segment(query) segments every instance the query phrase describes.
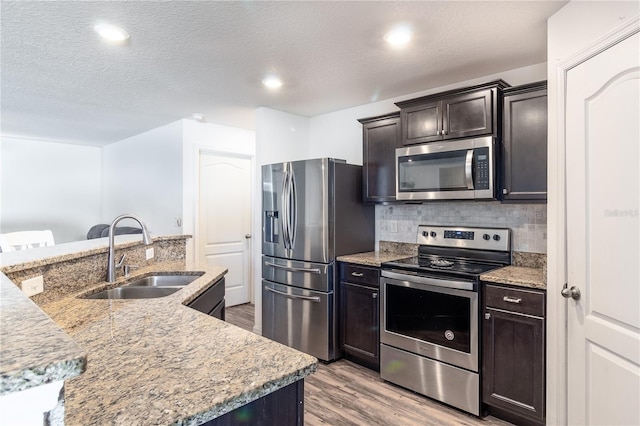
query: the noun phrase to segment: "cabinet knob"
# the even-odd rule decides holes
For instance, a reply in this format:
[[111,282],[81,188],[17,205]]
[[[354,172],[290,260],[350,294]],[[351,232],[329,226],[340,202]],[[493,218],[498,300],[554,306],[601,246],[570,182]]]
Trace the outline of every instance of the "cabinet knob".
[[505,188],[502,190],[502,192],[505,196],[506,195],[509,193],[509,190]]
[[372,299],[377,299],[378,295],[378,293],[372,293]]
[[489,313],[485,313],[485,319],[488,320],[491,318],[491,314]]

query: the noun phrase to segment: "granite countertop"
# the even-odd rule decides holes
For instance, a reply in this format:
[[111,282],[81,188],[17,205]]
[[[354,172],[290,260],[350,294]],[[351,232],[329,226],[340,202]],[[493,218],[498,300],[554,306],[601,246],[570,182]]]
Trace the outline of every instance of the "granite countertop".
[[5,275],[0,273],[0,330],[1,334],[0,357],[0,396],[53,382],[67,380],[80,374],[86,369],[86,352],[53,321],[13,283]]
[[546,283],[543,268],[539,268],[519,266],[508,266],[503,268],[497,269],[481,275],[480,277],[482,281],[512,285],[522,287],[546,290]]
[[[515,253],[515,259],[520,264],[524,264],[528,266],[508,266],[480,275],[481,280],[490,282],[506,284],[517,286],[546,290],[546,284],[544,266],[546,262],[544,255],[525,253]],[[385,250],[339,256],[336,260],[345,262],[369,266],[380,267],[382,263],[416,255],[417,249],[417,245],[399,243],[385,242],[381,242],[381,248],[384,245]]]
[[87,372],[65,383],[65,420],[67,424],[169,424],[192,425],[203,423],[301,379],[315,371],[318,362],[315,358],[184,306],[203,292],[226,273],[226,269],[219,267],[184,266],[184,262],[151,265],[136,271],[127,281],[154,272],[203,271],[204,275],[172,295],[156,299],[112,300],[83,299],[78,297],[121,285],[123,279],[111,284],[103,283],[92,286],[82,292],[42,306],[43,310],[73,338],[88,355]]
[[374,252],[357,253],[357,254],[338,256],[337,259],[338,261],[370,266],[380,267],[382,263],[409,257],[410,255],[403,253],[386,252],[372,251]]

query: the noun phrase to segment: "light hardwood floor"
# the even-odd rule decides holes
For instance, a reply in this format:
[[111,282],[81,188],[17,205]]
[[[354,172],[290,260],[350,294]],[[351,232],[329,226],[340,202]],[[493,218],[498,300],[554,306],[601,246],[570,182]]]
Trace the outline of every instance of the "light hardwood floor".
[[[323,425],[391,426],[418,425],[467,425],[502,426],[511,424],[490,416],[480,419],[410,391],[383,381],[379,377],[378,373],[366,368],[345,360],[340,360],[329,364],[319,363],[318,371],[305,379],[305,424],[310,426]],[[254,319],[254,305],[246,304],[225,309],[226,321],[249,331],[253,331]]]

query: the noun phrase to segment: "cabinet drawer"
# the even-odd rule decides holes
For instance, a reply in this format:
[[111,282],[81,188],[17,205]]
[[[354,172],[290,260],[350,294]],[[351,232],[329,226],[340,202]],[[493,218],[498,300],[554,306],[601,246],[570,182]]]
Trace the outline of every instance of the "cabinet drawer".
[[340,273],[341,281],[346,281],[354,283],[358,283],[378,288],[379,286],[379,282],[380,272],[378,268],[373,268],[347,263],[342,263],[341,266]]
[[496,308],[508,311],[537,316],[541,317],[545,317],[545,294],[541,291],[517,289],[487,284],[484,289],[485,293],[485,303],[486,307]]

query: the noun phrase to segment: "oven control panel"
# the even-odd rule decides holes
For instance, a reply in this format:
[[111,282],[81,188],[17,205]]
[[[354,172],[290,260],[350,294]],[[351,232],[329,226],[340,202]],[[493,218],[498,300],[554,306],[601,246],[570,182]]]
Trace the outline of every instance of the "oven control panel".
[[470,231],[450,230],[445,230],[444,233],[444,238],[447,239],[473,240],[475,235],[475,231]]
[[492,228],[464,227],[429,225],[420,225],[418,228],[417,243],[423,245],[447,247],[472,248],[474,249],[510,251],[510,228]]

